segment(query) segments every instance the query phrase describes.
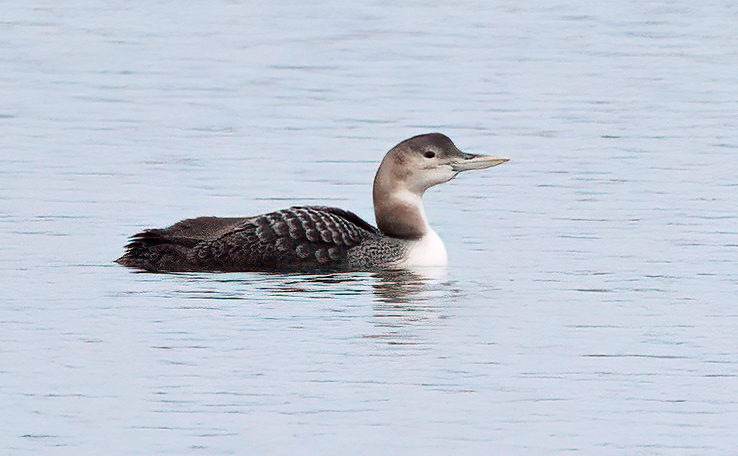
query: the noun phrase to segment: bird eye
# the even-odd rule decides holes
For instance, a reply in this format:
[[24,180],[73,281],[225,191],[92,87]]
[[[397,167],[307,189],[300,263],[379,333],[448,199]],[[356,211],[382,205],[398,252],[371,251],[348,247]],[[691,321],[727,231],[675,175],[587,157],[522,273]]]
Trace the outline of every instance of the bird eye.
[[433,158],[437,155],[432,151],[428,151],[424,153],[424,157],[427,158]]

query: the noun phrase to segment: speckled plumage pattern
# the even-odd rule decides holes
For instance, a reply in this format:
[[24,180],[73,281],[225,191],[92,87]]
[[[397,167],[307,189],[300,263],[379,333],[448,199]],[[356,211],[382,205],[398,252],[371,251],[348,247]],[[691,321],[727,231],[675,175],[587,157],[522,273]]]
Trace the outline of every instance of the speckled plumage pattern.
[[384,236],[375,228],[353,213],[336,208],[318,207],[294,207],[249,218],[224,218],[204,217],[182,221],[168,228],[147,230],[134,236],[127,246],[127,251],[117,262],[126,266],[157,272],[194,271],[332,271],[384,268],[403,257],[405,245],[398,240]]

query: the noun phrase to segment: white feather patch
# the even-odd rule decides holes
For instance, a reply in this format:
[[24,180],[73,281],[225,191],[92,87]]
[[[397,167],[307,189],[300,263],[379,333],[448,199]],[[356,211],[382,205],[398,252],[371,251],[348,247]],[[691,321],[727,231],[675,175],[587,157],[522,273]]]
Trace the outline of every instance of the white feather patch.
[[416,267],[445,266],[447,263],[447,253],[444,245],[441,239],[436,232],[429,228],[427,232],[423,237],[416,241],[411,241],[409,246],[407,255],[400,263],[400,267]]

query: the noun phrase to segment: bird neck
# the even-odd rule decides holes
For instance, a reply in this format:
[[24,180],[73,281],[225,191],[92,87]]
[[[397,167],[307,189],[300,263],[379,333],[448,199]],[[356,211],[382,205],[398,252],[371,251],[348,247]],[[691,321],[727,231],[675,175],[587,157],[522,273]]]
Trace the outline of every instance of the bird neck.
[[431,231],[424,212],[421,195],[402,188],[386,188],[375,183],[373,194],[373,199],[376,222],[379,229],[384,235],[402,239],[419,239]]

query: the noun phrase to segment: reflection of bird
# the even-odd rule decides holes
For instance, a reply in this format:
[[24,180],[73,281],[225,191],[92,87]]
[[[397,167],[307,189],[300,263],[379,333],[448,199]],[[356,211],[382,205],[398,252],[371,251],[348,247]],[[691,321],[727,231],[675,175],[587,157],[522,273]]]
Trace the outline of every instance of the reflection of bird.
[[374,292],[376,300],[375,311],[380,311],[384,312],[390,309],[410,305],[415,305],[426,300],[419,297],[420,293],[428,290],[428,285],[438,278],[423,273],[430,271],[423,271],[420,273],[410,270],[398,269],[400,270],[391,270],[377,271],[373,275],[376,280],[373,284]]
[[226,218],[204,217],[185,220],[163,229],[151,229],[135,235],[127,246],[125,254],[116,261],[122,265],[152,272],[197,271],[274,271],[289,272],[369,270],[445,265],[447,258],[443,243],[427,222],[422,203],[422,196],[429,187],[449,181],[462,171],[488,168],[506,162],[506,158],[460,152],[446,135],[433,133],[413,137],[398,144],[386,154],[374,178],[373,199],[378,230],[353,213],[341,209],[315,206],[294,207],[262,215],[242,218]]

